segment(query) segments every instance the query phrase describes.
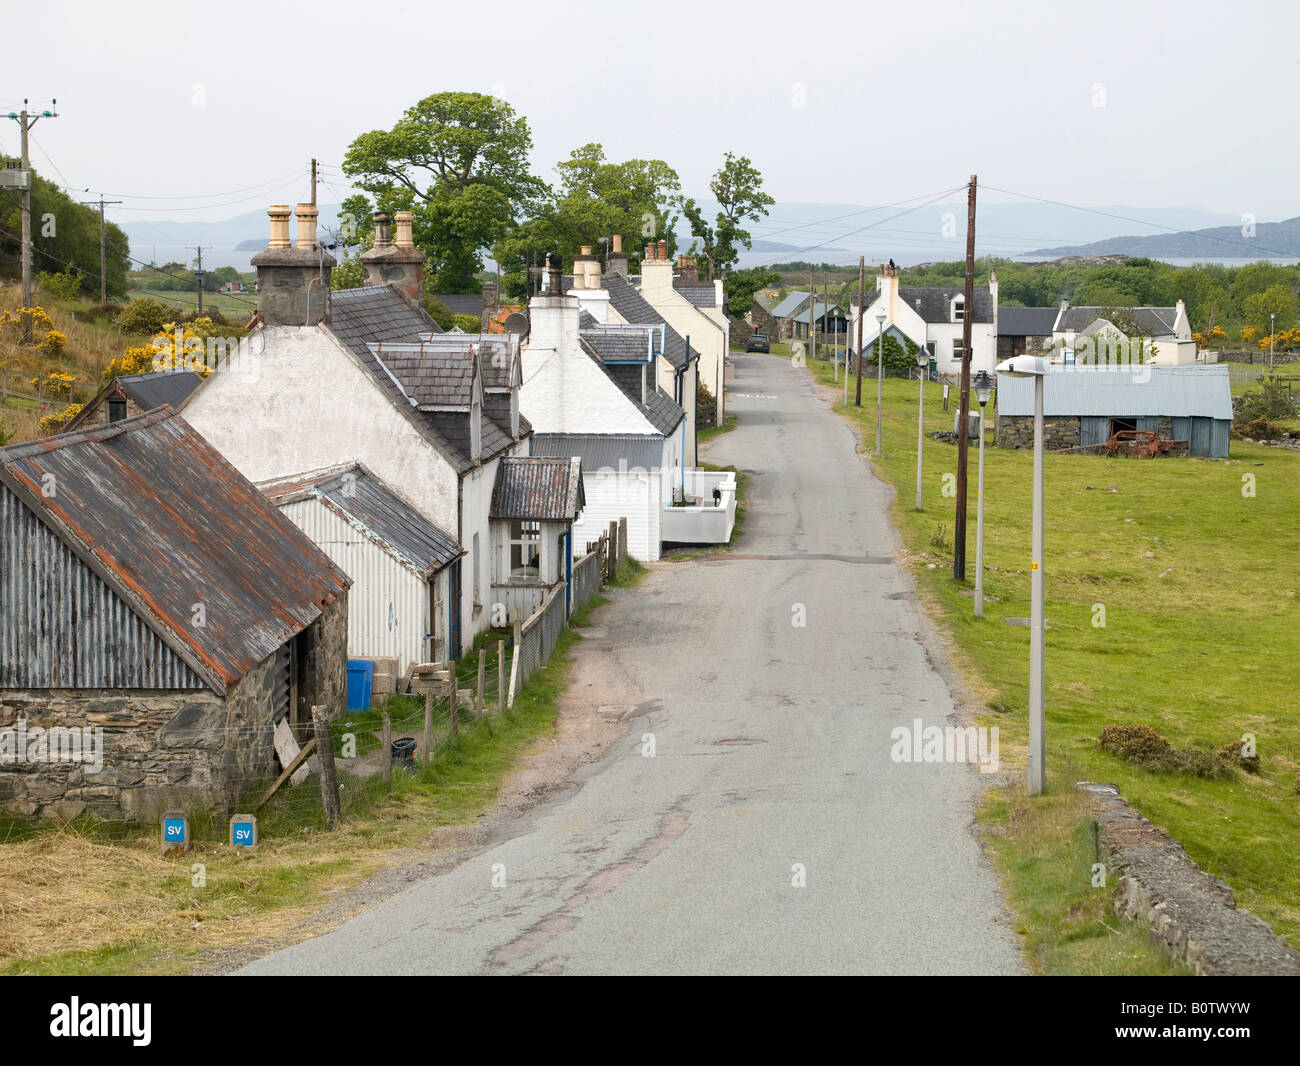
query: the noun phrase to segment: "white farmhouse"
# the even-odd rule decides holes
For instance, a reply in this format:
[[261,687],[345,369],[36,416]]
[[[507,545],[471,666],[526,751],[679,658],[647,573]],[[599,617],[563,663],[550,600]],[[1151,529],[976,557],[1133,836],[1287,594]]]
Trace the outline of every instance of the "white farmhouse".
[[[870,360],[882,328],[877,319],[880,312],[884,315],[883,330],[886,336],[928,349],[940,375],[953,376],[961,373],[963,332],[967,315],[963,286],[900,286],[895,268],[884,265],[876,279],[877,292],[868,295],[861,326]],[[997,351],[997,323],[998,285],[994,274],[985,288],[977,286],[974,291],[974,306],[971,312],[971,371],[993,370]],[[859,334],[857,296],[852,296],[849,329],[852,351],[862,351],[863,337]]]

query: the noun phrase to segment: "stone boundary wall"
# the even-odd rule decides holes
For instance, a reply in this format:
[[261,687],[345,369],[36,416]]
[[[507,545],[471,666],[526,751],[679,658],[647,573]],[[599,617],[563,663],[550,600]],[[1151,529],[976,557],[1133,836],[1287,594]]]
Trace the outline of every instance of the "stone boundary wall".
[[1074,787],[1091,797],[1098,861],[1121,873],[1115,910],[1122,918],[1147,924],[1151,938],[1199,976],[1280,975],[1300,976],[1300,956],[1262,920],[1237,907],[1234,893],[1228,885],[1206,873],[1189,858],[1182,846],[1132,809],[1113,784],[1081,782]]

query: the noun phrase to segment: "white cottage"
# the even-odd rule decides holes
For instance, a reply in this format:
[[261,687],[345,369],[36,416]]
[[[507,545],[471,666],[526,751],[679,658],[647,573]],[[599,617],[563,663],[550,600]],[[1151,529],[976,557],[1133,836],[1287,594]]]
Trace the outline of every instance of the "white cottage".
[[[299,204],[297,243],[290,246],[287,207],[271,207],[272,231],[268,249],[253,258],[259,277],[259,324],[249,348],[232,366],[211,375],[184,403],[184,416],[250,480],[261,482],[300,477],[303,473],[358,463],[401,496],[428,525],[452,534],[465,555],[448,567],[446,655],[457,659],[475,635],[491,625],[491,499],[501,458],[528,453],[529,426],[518,414],[518,342],[506,336],[444,335],[418,304],[425,256],[412,243],[410,213],[398,212],[396,240],[390,236],[388,215],[376,216],[376,245],[362,256],[368,283],[364,288],[331,292],[332,259],[315,240],[316,208]],[[358,602],[376,603],[359,587]]]

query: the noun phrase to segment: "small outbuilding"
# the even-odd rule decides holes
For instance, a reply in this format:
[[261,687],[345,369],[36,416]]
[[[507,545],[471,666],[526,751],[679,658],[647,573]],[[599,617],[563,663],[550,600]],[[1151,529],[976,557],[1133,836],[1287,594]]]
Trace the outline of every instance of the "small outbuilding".
[[70,818],[87,811],[108,819],[150,820],[167,808],[227,811],[245,791],[277,773],[273,731],[283,720],[303,738],[313,705],[334,716],[345,708],[348,577],[176,413],[165,406],[122,421],[0,449],[0,808],[13,815]]
[[92,397],[64,427],[65,431],[71,431],[94,425],[108,424],[152,410],[166,403],[177,409],[203,381],[202,376],[191,370],[179,369],[117,376]]
[[[1044,379],[1045,446],[1050,450],[1105,445],[1116,431],[1152,430],[1160,440],[1185,441],[1190,456],[1223,458],[1229,455],[1229,437],[1233,415],[1227,366],[1102,365],[1054,366]],[[1010,448],[1033,446],[1034,380],[998,375],[996,443]]]
[[264,493],[354,581],[349,598],[348,651],[351,659],[395,658],[399,675],[405,675],[413,664],[448,661],[451,625],[450,567],[466,554],[453,535],[424,518],[411,504],[359,462],[260,484]]

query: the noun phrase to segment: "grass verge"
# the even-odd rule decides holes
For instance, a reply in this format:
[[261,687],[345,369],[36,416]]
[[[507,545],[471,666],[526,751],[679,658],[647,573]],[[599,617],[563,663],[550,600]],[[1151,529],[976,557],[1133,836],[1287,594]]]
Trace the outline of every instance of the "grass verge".
[[[1300,453],[1233,442],[1230,460],[1169,459],[1137,460],[1091,456],[1046,455],[1046,551],[1048,804],[1071,792],[1074,779],[1114,781],[1139,811],[1182,843],[1198,865],[1232,885],[1241,904],[1300,947],[1300,863],[1293,843],[1300,837],[1300,717],[1294,713],[1294,635],[1300,620],[1294,562],[1300,555]],[[1031,452],[986,447],[985,618],[973,618],[977,449],[971,449],[966,583],[952,580],[953,499],[943,497],[945,481],[955,476],[957,451],[928,434],[953,427],[953,410],[942,411],[940,389],[926,388],[923,512],[912,507],[916,460],[917,382],[885,380],[884,455],[872,459],[875,470],[897,489],[892,514],[926,607],[954,639],[949,658],[987,708],[983,723],[1000,726],[1002,757],[1023,762],[1026,741],[1028,632],[1020,623],[1029,613]],[[1178,747],[1217,748],[1251,733],[1259,749],[1259,771],[1212,779],[1141,769],[1102,751],[1096,739],[1106,724],[1148,724]],[[845,409],[837,400],[834,409],[862,427],[864,443],[874,441],[875,403]],[[813,378],[830,385],[831,366],[812,362]],[[1052,943],[1036,950],[1051,956]]]
[[[101,824],[26,827],[7,836],[0,825],[0,893],[4,919],[0,928],[0,974],[184,973],[215,951],[259,940],[271,945],[291,937],[298,926],[336,896],[393,863],[395,851],[427,847],[430,835],[443,827],[469,825],[491,808],[511,767],[535,741],[554,732],[557,699],[567,681],[569,650],[581,637],[574,627],[565,628],[550,661],[530,678],[507,713],[464,722],[414,774],[396,770],[391,791],[376,777],[353,785],[344,822],[334,831],[324,830],[316,778],[278,794],[259,815],[259,845],[252,853],[223,844],[224,826],[195,824],[193,851],[179,859],[163,859],[155,831]],[[605,601],[598,596],[573,615],[573,626],[585,625],[591,608]],[[631,566],[619,576],[638,577]]]

